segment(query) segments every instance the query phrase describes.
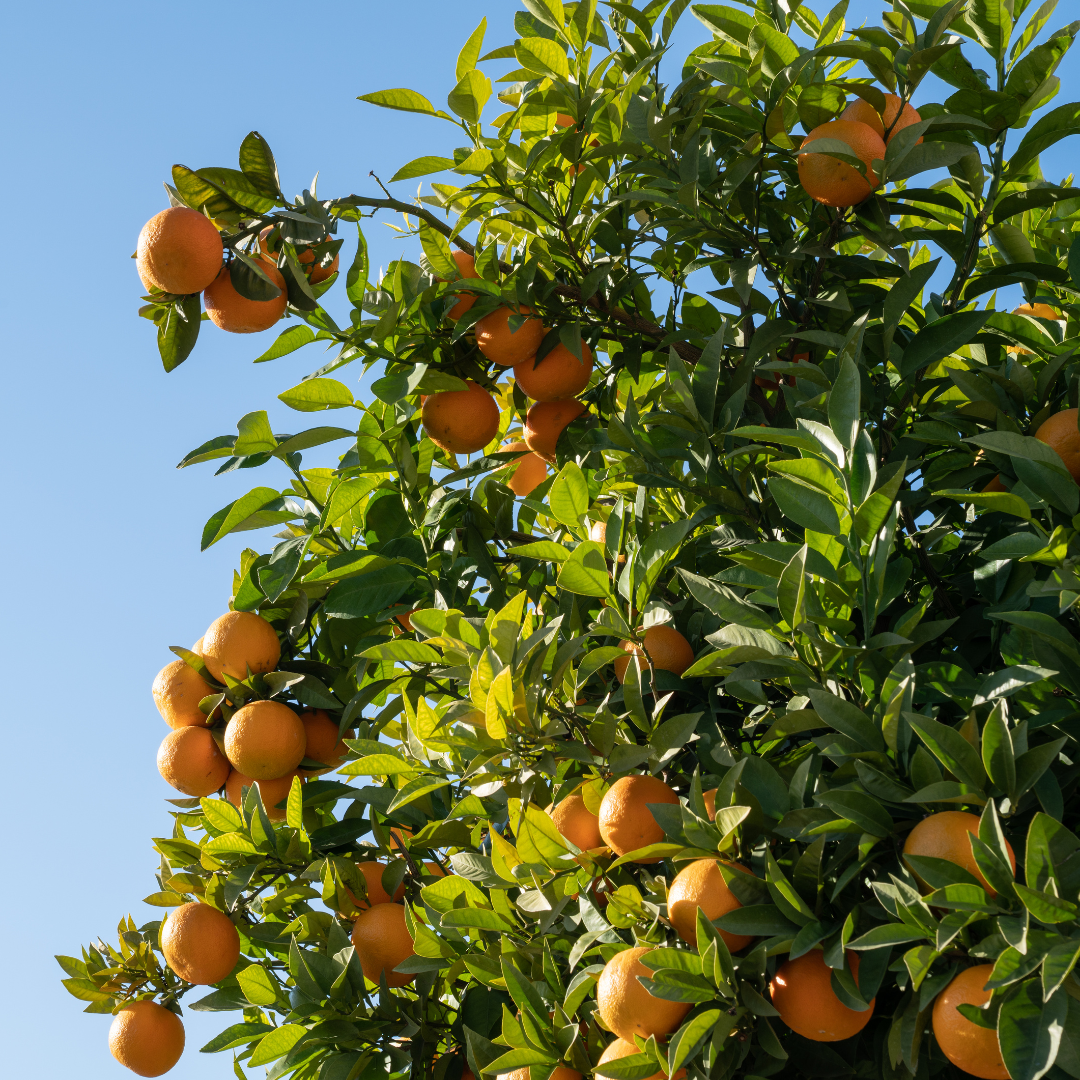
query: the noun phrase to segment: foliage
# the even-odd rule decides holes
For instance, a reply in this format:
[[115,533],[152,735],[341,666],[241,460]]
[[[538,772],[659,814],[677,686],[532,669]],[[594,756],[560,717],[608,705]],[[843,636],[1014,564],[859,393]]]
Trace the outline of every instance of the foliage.
[[[272,827],[254,789],[241,811],[219,798],[176,800],[174,836],[159,839],[159,907],[199,898],[235,916],[246,957],[235,974],[196,1002],[157,957],[157,923],[121,923],[120,945],[62,959],[71,992],[104,1013],[134,993],[243,1016],[205,1047],[279,1076],[344,1080],[405,1073],[457,1080],[466,1059],[476,1077],[525,1065],[544,1075],[559,1061],[588,1074],[608,1039],[592,1010],[602,963],[629,943],[654,943],[652,993],[694,1004],[678,1033],[602,1070],[617,1080],[685,1067],[693,1077],[864,1075],[896,1079],[953,1071],[928,1035],[932,999],[964,965],[995,964],[990,1012],[1013,1080],[1080,1075],[1080,843],[1075,834],[1080,671],[1077,486],[1056,452],[1030,436],[1048,416],[1077,405],[1080,190],[1043,178],[1038,155],[1080,128],[1080,104],[1049,107],[1077,22],[1033,44],[1054,9],[1020,0],[895,1],[880,27],[845,28],[846,0],[822,18],[803,4],[694,5],[708,38],[687,57],[676,86],[661,84],[658,66],[686,2],[612,3],[606,24],[593,1],[525,0],[513,43],[482,56],[484,23],[465,44],[445,112],[405,88],[366,94],[363,101],[449,120],[464,136],[452,158],[418,156],[391,183],[451,171],[413,204],[391,195],[284,199],[270,149],[256,132],[243,141],[239,169],[173,169],[172,201],[206,211],[223,230],[237,289],[258,299],[266,287],[249,259],[259,229],[279,226],[292,321],[257,363],[324,341],[333,358],[279,398],[300,414],[341,409],[342,424],[279,434],[257,410],[180,463],[290,470],[286,488],[258,486],[211,517],[203,548],[234,532],[284,525],[272,552],[244,551],[232,604],[270,619],[284,643],[279,672],[220,687],[224,718],[247,698],[268,696],[330,711],[353,736],[340,774],[293,785],[286,822]],[[524,302],[554,328],[540,350],[585,338],[599,359],[583,415],[560,438],[555,476],[520,501],[506,487],[504,440],[519,428],[526,399],[479,355],[469,330],[497,306]],[[881,87],[909,101],[930,72],[950,93],[888,144],[882,187],[863,204],[841,213],[811,202],[797,184],[798,133],[835,117],[856,97],[881,107]],[[573,847],[542,810],[575,789],[593,810],[614,778],[643,770],[663,776],[682,801],[653,811],[665,834],[654,865]],[[365,984],[341,917],[364,890],[356,859],[390,856],[387,886],[405,880],[416,981],[394,991]],[[777,962],[821,945],[841,999],[854,1007],[876,995],[874,1019],[858,1038],[829,1048],[787,1032],[766,997]],[[684,860],[720,853],[754,869],[731,880],[743,906],[717,923],[756,941],[734,957],[706,919],[692,950],[665,923],[665,887]],[[499,436],[469,464],[448,457],[423,435],[418,399],[468,378],[494,389],[502,410]],[[996,896],[952,862],[917,860],[926,896],[899,855],[906,832],[928,812],[964,807],[982,815],[974,858]],[[683,677],[651,668],[620,686],[612,674],[619,643],[657,622],[674,622],[698,655]],[[339,327],[304,274],[297,248],[336,254],[342,223],[358,224],[359,251],[344,276],[351,321]],[[395,210],[422,253],[371,281],[361,220]],[[190,354],[198,331],[198,298],[148,297],[166,369]],[[1012,285],[1063,314],[1054,321],[997,310],[997,291]],[[367,404],[334,376],[354,363],[383,366]],[[482,64],[516,61],[498,96],[507,111],[481,125],[494,87]],[[451,245],[475,254],[480,279],[458,280]],[[304,453],[341,441],[336,467],[304,466]],[[480,298],[455,324],[443,318],[462,290]],[[431,882],[419,865],[434,858],[454,873]],[[845,947],[861,954],[859,987],[844,964]],[[701,796],[717,787],[715,822]]]

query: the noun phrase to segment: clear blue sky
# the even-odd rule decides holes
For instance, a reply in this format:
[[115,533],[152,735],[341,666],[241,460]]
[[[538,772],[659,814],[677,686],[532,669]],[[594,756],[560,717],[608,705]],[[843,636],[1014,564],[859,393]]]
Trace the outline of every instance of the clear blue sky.
[[[284,484],[284,474],[241,472],[214,479],[210,465],[177,472],[175,462],[208,437],[233,432],[239,415],[266,407],[277,430],[298,430],[304,419],[275,402],[275,395],[318,366],[321,354],[312,347],[270,364],[251,366],[275,332],[245,338],[204,328],[196,353],[168,377],[156,357],[153,326],[135,316],[141,290],[130,256],[142,222],[167,205],[161,185],[172,164],[235,166],[238,146],[248,130],[259,129],[275,151],[287,194],[300,191],[318,169],[322,194],[374,193],[369,169],[387,178],[403,163],[423,154],[447,154],[456,142],[448,124],[359,104],[355,95],[398,85],[417,89],[441,107],[452,84],[455,53],[484,14],[489,18],[488,49],[512,41],[513,0],[323,2],[307,9],[275,0],[231,0],[211,11],[111,0],[91,5],[42,1],[8,8],[4,67],[6,256],[0,263],[4,320],[3,466],[11,516],[4,531],[7,600],[1,629],[5,670],[7,777],[0,794],[9,841],[0,904],[5,941],[0,1017],[5,1075],[104,1080],[128,1075],[106,1050],[107,1016],[86,1016],[62,988],[52,953],[72,953],[99,934],[112,940],[118,919],[130,911],[138,924],[156,916],[140,899],[156,889],[150,838],[171,829],[163,799],[175,794],[157,775],[154,753],[167,730],[154,709],[149,687],[171,644],[191,645],[227,606],[232,568],[245,541],[266,546],[269,534],[247,534],[199,554],[201,526],[212,513],[257,483]],[[188,1049],[171,1078],[230,1078],[232,1057],[197,1052],[231,1015],[187,1013]],[[367,229],[376,267],[406,250],[385,225]],[[706,32],[687,12],[675,48],[685,51]],[[1077,97],[1077,77],[1066,72],[1059,104]],[[879,5],[851,4],[876,22]],[[1052,179],[1068,170],[1060,152]],[[398,185],[407,198],[416,181]]]

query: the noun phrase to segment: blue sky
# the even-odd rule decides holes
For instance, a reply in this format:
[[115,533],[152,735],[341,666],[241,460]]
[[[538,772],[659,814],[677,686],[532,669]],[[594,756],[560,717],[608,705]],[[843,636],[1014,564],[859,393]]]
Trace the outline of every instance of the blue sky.
[[[305,422],[274,399],[322,361],[313,347],[270,364],[251,366],[275,331],[247,338],[205,329],[194,356],[168,377],[157,359],[152,325],[136,316],[141,289],[130,257],[142,222],[167,205],[161,185],[173,163],[234,166],[242,137],[257,128],[274,148],[288,195],[305,188],[317,170],[322,194],[375,193],[369,169],[387,179],[406,160],[453,150],[455,130],[439,122],[357,103],[355,95],[389,87],[411,86],[441,106],[453,84],[455,54],[483,15],[489,20],[487,49],[512,41],[513,1],[322,3],[306,10],[275,0],[234,0],[211,11],[111,0],[92,5],[43,1],[8,8],[3,82],[8,166],[1,175],[9,238],[0,270],[5,317],[4,469],[11,516],[4,537],[8,581],[4,639],[8,776],[0,797],[11,840],[0,903],[6,942],[0,1009],[5,1073],[55,1080],[77,1067],[82,1080],[128,1076],[107,1052],[105,1016],[86,1016],[61,987],[52,953],[71,953],[99,934],[112,939],[118,919],[130,911],[139,924],[156,916],[140,899],[155,889],[150,838],[171,829],[163,799],[175,794],[157,775],[154,753],[167,730],[154,709],[149,686],[173,643],[189,646],[227,606],[232,570],[244,543],[266,546],[269,534],[241,535],[199,554],[200,528],[212,513],[257,483],[284,484],[284,472],[238,473],[214,479],[210,465],[177,472],[175,462],[205,439],[234,431],[238,416],[266,407],[276,430],[295,430]],[[188,1051],[171,1075],[179,1080],[231,1077],[231,1055],[200,1056],[197,1049],[230,1020],[228,1015],[187,1013]],[[380,224],[366,228],[375,266],[413,250]],[[705,29],[688,12],[677,35],[676,54],[704,39]],[[1066,70],[1059,104],[1076,97],[1077,77]],[[876,21],[879,5],[852,4]],[[1067,172],[1061,151],[1049,176]],[[416,181],[397,185],[406,199]]]

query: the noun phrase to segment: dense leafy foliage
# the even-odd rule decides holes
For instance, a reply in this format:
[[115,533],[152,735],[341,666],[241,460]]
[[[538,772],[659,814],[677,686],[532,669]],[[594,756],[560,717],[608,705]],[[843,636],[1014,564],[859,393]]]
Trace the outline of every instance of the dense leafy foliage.
[[[1078,487],[1055,450],[1031,436],[1046,418],[1077,404],[1080,190],[1042,177],[1039,153],[1080,128],[1080,104],[1049,106],[1076,23],[1033,45],[1054,9],[1017,0],[895,1],[880,27],[845,28],[845,0],[822,19],[803,4],[695,5],[704,32],[673,86],[660,83],[659,64],[686,0],[612,4],[605,24],[592,1],[526,0],[513,43],[482,56],[483,24],[462,49],[446,112],[406,88],[367,93],[361,100],[456,123],[463,147],[406,163],[389,183],[448,173],[415,202],[390,194],[285,200],[267,142],[252,132],[235,168],[173,169],[172,201],[206,212],[222,230],[237,291],[258,300],[274,290],[252,256],[260,229],[279,227],[291,322],[256,363],[323,341],[333,358],[279,398],[299,414],[335,410],[348,421],[282,434],[257,410],[182,461],[265,471],[268,479],[209,519],[202,546],[238,531],[283,526],[272,552],[244,551],[232,606],[270,619],[284,643],[278,672],[223,684],[208,709],[265,696],[329,711],[352,738],[340,773],[294,784],[283,824],[272,826],[254,787],[240,810],[220,798],[176,801],[174,835],[160,839],[159,907],[200,898],[235,917],[245,957],[233,975],[197,1001],[158,957],[158,923],[122,922],[119,943],[62,959],[71,992],[105,1013],[133,994],[241,1016],[207,1046],[278,1076],[340,1080],[407,1074],[449,1080],[532,1065],[535,1079],[562,1063],[590,1074],[608,1038],[592,1010],[603,962],[630,943],[651,943],[652,994],[693,1005],[677,1034],[601,1071],[628,1080],[685,1067],[693,1077],[852,1075],[897,1078],[952,1072],[927,1029],[934,996],[968,963],[993,963],[992,1025],[1014,1080],[1080,1075],[1080,842],[1076,835],[1080,676]],[[540,350],[587,341],[598,358],[584,414],[563,432],[552,477],[521,500],[505,484],[526,399],[474,346],[475,321],[505,304],[529,304],[552,329]],[[890,140],[877,193],[846,212],[812,203],[797,183],[800,138],[859,98],[881,108],[883,88],[917,104],[922,120]],[[682,803],[654,809],[664,841],[628,858],[573,848],[543,810],[576,789],[594,811],[613,779],[642,771],[663,776]],[[840,999],[855,1008],[877,995],[872,1022],[849,1043],[811,1044],[778,1022],[766,986],[779,960],[822,946]],[[347,930],[364,885],[355,861],[380,855],[388,862],[387,889],[405,882],[415,981],[397,990],[365,984]],[[754,870],[730,881],[743,906],[717,924],[755,940],[734,957],[706,919],[694,950],[668,928],[665,887],[684,861],[720,853]],[[500,435],[468,463],[445,455],[420,426],[420,395],[461,387],[466,377],[494,390],[501,408]],[[944,859],[901,860],[905,833],[929,812],[965,808],[982,816],[973,854],[986,883]],[[650,667],[618,684],[611,662],[652,624],[673,623],[697,654],[683,677]],[[147,304],[167,370],[191,354],[199,331],[199,298],[153,294]],[[344,225],[356,222],[360,245],[344,280],[351,320],[341,327],[319,303],[337,276],[312,286],[297,253],[336,254]],[[417,250],[371,283],[362,221],[395,210]],[[1061,315],[1050,320],[996,309],[997,290],[1012,286]],[[365,404],[337,377],[348,365],[383,366]],[[494,87],[482,66],[505,59],[519,66],[500,80],[505,113],[481,124]],[[338,442],[346,448],[332,468],[305,464],[303,455]],[[474,253],[479,279],[459,279],[452,247]],[[936,104],[917,88],[931,71],[950,95]],[[464,290],[479,298],[456,323],[444,315]],[[423,876],[423,862],[438,861],[452,876]],[[845,948],[862,957],[856,986]],[[715,787],[713,821],[701,793]]]

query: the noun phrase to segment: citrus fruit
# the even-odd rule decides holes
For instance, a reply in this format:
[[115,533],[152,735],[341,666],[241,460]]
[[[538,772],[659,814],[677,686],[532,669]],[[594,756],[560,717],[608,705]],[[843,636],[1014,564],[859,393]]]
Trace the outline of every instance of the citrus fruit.
[[577,125],[576,119],[567,114],[559,112],[556,118],[556,127],[573,127]]
[[602,521],[596,521],[591,523],[588,535],[588,539],[602,544],[606,542],[606,522]]
[[267,300],[252,300],[243,296],[233,287],[228,266],[223,266],[214,281],[204,290],[203,297],[205,309],[211,321],[220,329],[235,333],[254,333],[268,329],[281,319],[285,312],[287,304],[286,282],[276,265],[269,258],[259,258],[258,263],[265,274],[280,290],[278,296]]
[[222,267],[223,245],[218,229],[203,215],[187,207],[172,207],[154,216],[143,226],[138,239],[136,262],[137,270],[145,288],[156,287],[167,293],[186,295],[200,292],[214,281]]
[[[980,820],[975,814],[959,811],[944,811],[924,817],[908,834],[903,849],[904,855],[924,856],[947,860],[961,867],[974,876],[992,899],[996,894],[977,867],[969,837],[978,835]],[[1011,845],[1005,841],[1014,874],[1016,861]],[[925,892],[933,891],[916,873],[916,878]]]
[[689,1003],[669,1001],[655,997],[639,982],[639,977],[651,978],[653,972],[641,963],[640,958],[652,950],[645,947],[635,947],[616,953],[605,965],[597,981],[596,998],[600,1014],[608,1028],[625,1041],[632,1043],[635,1034],[647,1038],[652,1035],[663,1036],[671,1033],[677,1028],[691,1007]]
[[604,841],[601,836],[598,817],[588,810],[580,793],[574,792],[548,809],[548,813],[560,834],[577,846],[580,850],[588,850],[602,846]]
[[[621,1038],[617,1038],[604,1049],[599,1060],[598,1065],[607,1063],[622,1058],[642,1053],[633,1042],[629,1042]],[[644,1080],[666,1080],[667,1076],[661,1069],[646,1078]],[[670,1080],[682,1080],[686,1075],[686,1069],[679,1069]]]
[[[697,943],[697,912],[700,907],[708,920],[713,921],[742,905],[729,888],[719,868],[719,860],[709,858],[694,860],[677,874],[668,890],[667,904],[669,920],[681,937],[694,948]],[[753,940],[752,936],[735,934],[718,928],[718,932],[731,952],[737,952]],[[748,874],[743,867],[728,863],[724,865]]]
[[161,948],[167,962],[174,973],[187,982],[198,985],[210,985],[225,979],[235,967],[240,955],[240,940],[235,925],[224,913],[206,903],[190,902],[180,906],[169,913],[161,930]]
[[[899,131],[921,121],[921,117],[917,110],[908,103],[904,103],[902,113],[900,109],[902,99],[897,95],[886,92],[884,113],[880,115],[873,106],[861,99],[857,99],[847,106],[839,119],[845,121],[860,122],[873,129],[888,144]],[[915,145],[924,142],[921,136]],[[886,129],[890,129],[887,139],[885,135]]]
[[159,712],[168,725],[174,729],[186,726],[206,726],[207,718],[198,708],[200,700],[213,694],[212,688],[199,673],[181,658],[166,665],[155,678],[152,688],[153,697]]
[[404,882],[400,883],[392,898],[382,886],[382,874],[387,868],[387,864],[376,861],[365,861],[357,864],[358,869],[365,880],[367,896],[366,900],[361,899],[354,894],[350,888],[346,890],[350,900],[354,906],[362,910],[381,904],[388,904],[402,901],[405,896],[405,889]]
[[[1025,304],[1013,309],[1012,314],[1021,315],[1059,322],[1064,328],[1064,322],[1060,313],[1045,303]],[[1014,355],[1032,355],[1031,350],[1015,345],[1007,347],[1007,352]]]
[[125,1005],[115,1014],[109,1033],[109,1048],[115,1060],[142,1077],[157,1077],[169,1071],[178,1061],[184,1049],[185,1035],[183,1023],[177,1015],[158,1003],[150,1000],[138,1000]]
[[338,733],[339,725],[322,710],[305,710],[299,715],[305,730],[306,742],[305,757],[320,762],[327,767],[318,769],[303,769],[297,771],[303,777],[315,776],[332,771],[340,766],[346,758],[348,750]]
[[[658,624],[647,628],[644,638],[644,648],[656,669],[668,671],[680,676],[694,662],[694,652],[686,638],[670,624]],[[621,646],[629,655],[625,658],[616,658],[613,666],[620,683],[624,683],[632,654],[641,656],[641,647],[629,641],[622,641]],[[643,678],[647,678],[647,665],[639,660]]]
[[285,821],[287,814],[287,808],[284,804],[287,800],[291,790],[293,776],[297,774],[291,772],[274,779],[255,780],[233,768],[226,780],[225,787],[227,799],[238,808],[242,806],[243,788],[257,785],[262,803],[270,822]]
[[1034,437],[1054,449],[1061,458],[1072,477],[1080,484],[1080,430],[1078,430],[1078,410],[1074,408],[1056,413],[1041,424]]
[[[536,1066],[534,1075],[530,1066],[524,1066],[510,1072],[498,1075],[498,1080],[542,1080],[550,1075],[550,1080],[582,1080],[582,1074],[566,1066],[558,1065],[554,1070],[550,1070],[550,1066]],[[462,1080],[466,1080],[466,1076],[463,1072]],[[469,1073],[469,1078],[473,1074]]]
[[1009,1074],[1003,1062],[996,1030],[978,1026],[962,1015],[956,1007],[963,1003],[980,1007],[990,1000],[992,992],[984,988],[993,971],[993,964],[982,964],[962,970],[935,999],[932,1014],[932,1027],[939,1047],[948,1060],[964,1072],[984,1080],[1008,1080]]
[[254,612],[230,611],[213,622],[201,640],[200,653],[211,676],[220,682],[224,673],[237,680],[244,680],[250,674],[264,674],[274,669],[280,658],[280,642],[271,624]]
[[252,701],[236,711],[226,727],[224,741],[226,755],[235,770],[256,780],[281,778],[295,770],[305,755],[306,745],[305,727],[299,716],[284,704],[274,701]]
[[[475,327],[477,345],[486,358],[501,367],[513,366],[534,355],[547,332],[541,320],[528,317],[517,330],[512,332],[509,326],[510,308],[502,307],[478,320]],[[526,315],[531,314],[532,308],[522,306],[519,313]]]
[[828,206],[839,208],[849,207],[865,200],[878,184],[878,179],[872,168],[873,160],[884,160],[885,145],[880,136],[867,124],[845,120],[834,120],[813,129],[802,143],[803,147],[816,139],[836,139],[847,144],[853,156],[862,161],[868,169],[864,178],[854,166],[824,154],[806,152],[798,154],[798,171],[800,183],[805,191],[816,201]]
[[228,776],[229,762],[206,727],[186,726],[171,731],[161,743],[157,756],[157,764],[162,777],[176,789],[191,797],[205,797],[220,789]]
[[[793,960],[789,959],[779,966],[770,984],[771,999],[783,1022],[799,1035],[816,1042],[832,1042],[850,1038],[864,1028],[873,1014],[875,1001],[864,1011],[853,1010],[840,1001],[831,986],[832,969],[825,964],[821,949],[814,949]],[[857,954],[847,952],[846,956],[857,985],[859,961]]]
[[414,953],[413,942],[407,928],[404,906],[397,903],[379,903],[362,912],[353,923],[351,939],[365,976],[372,983],[379,985],[380,975],[384,973],[389,987],[401,987],[414,980],[415,974],[396,973],[393,969]]
[[529,357],[514,366],[514,378],[528,397],[536,401],[555,401],[573,398],[587,387],[593,368],[593,356],[588,344],[581,341],[582,360],[578,358],[560,342],[538,362],[535,357]]
[[[480,276],[475,269],[475,262],[473,256],[459,249],[455,249],[452,254],[461,278],[479,278]],[[458,293],[456,301],[447,313],[447,318],[456,321],[475,304],[476,296],[472,293]]]
[[[651,813],[648,804],[678,804],[678,798],[674,791],[660,779],[650,775],[632,775],[620,778],[604,793],[599,812],[599,828],[603,843],[620,856],[663,840],[665,833]],[[658,863],[658,858],[638,860],[644,863]]]
[[[546,461],[536,453],[529,452],[528,456],[512,461],[506,468],[514,467],[514,473],[506,480],[506,486],[520,497],[525,497],[546,479],[548,470]],[[517,441],[503,446],[504,451],[527,452],[529,448],[524,441]]]
[[571,422],[587,410],[582,402],[575,400],[563,400],[550,402],[539,402],[531,407],[527,413],[524,429],[524,439],[528,448],[549,462],[554,462],[556,457],[556,446],[560,435]]
[[703,800],[705,804],[708,815],[710,821],[715,821],[716,815],[716,808],[715,804],[716,796],[718,792],[718,788],[713,788],[703,792]]
[[483,448],[497,435],[499,424],[499,407],[490,393],[472,380],[467,380],[468,389],[460,391],[445,391],[428,395],[422,406],[423,425],[429,438],[439,447],[450,454],[470,454]]
[[[318,284],[332,276],[338,270],[340,263],[340,254],[335,252],[332,259],[328,259],[329,251],[317,257],[313,245],[300,248],[297,252],[297,259],[312,284]],[[272,225],[264,228],[259,235],[259,245],[262,252],[274,256],[281,250],[280,238],[271,244],[270,235],[276,227]],[[332,238],[328,236],[320,244],[328,243]]]

